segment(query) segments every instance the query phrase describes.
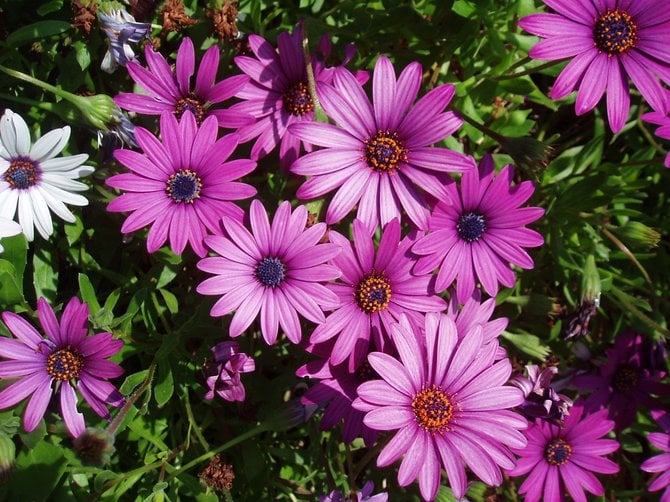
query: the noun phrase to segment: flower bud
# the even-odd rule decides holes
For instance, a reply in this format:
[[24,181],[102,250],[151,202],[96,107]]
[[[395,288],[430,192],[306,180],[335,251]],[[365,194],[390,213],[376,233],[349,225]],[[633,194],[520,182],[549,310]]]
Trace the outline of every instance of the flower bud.
[[617,232],[621,238],[626,244],[637,247],[650,248],[657,247],[661,237],[660,233],[654,229],[647,226],[642,223],[633,221],[629,221],[617,230]]
[[10,477],[15,458],[15,446],[14,442],[10,436],[4,432],[0,431],[0,482],[6,481]]
[[89,427],[79,436],[73,441],[73,449],[77,456],[84,464],[97,466],[101,467],[108,463],[115,450],[114,445],[114,436],[105,430]]

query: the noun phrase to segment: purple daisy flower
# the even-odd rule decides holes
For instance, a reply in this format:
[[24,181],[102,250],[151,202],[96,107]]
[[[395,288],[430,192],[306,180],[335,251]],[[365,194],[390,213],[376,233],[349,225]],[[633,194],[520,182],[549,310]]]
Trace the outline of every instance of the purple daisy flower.
[[[364,425],[363,420],[364,413],[352,407],[353,400],[358,396],[357,389],[360,384],[378,377],[366,359],[352,372],[346,362],[334,366],[330,360],[334,342],[331,338],[330,342],[307,346],[306,350],[320,359],[305,364],[295,372],[298,377],[308,377],[318,382],[310,387],[301,398],[302,402],[307,405],[319,405],[325,408],[324,413],[320,426],[321,430],[331,429],[343,421],[342,438],[344,442],[351,443],[356,437],[362,437],[367,447],[371,447],[376,440],[378,432]],[[370,344],[374,351],[374,343]]]
[[302,335],[298,314],[315,323],[324,322],[323,308],[334,308],[338,303],[338,297],[321,283],[340,277],[339,268],[325,263],[341,252],[337,244],[318,244],[326,230],[326,225],[320,222],[306,229],[308,214],[306,207],[300,206],[292,212],[289,201],[280,205],[270,226],[266,211],[260,200],[252,200],[250,212],[251,232],[234,219],[225,216],[222,223],[227,236],[217,235],[205,238],[205,242],[218,256],[205,258],[199,261],[197,268],[216,275],[198,284],[197,291],[204,295],[222,295],[209,312],[213,316],[222,316],[235,311],[229,327],[230,337],[237,337],[248,328],[260,312],[261,331],[266,342],[271,345],[276,342],[279,325],[292,343],[299,343]]
[[541,234],[524,227],[544,215],[544,209],[537,207],[519,207],[529,199],[534,191],[533,182],[526,181],[511,187],[514,174],[512,166],[508,164],[496,177],[492,156],[486,155],[480,163],[479,168],[463,173],[460,190],[454,185],[446,186],[453,204],[437,203],[429,222],[429,234],[421,239],[412,247],[412,251],[423,256],[417,261],[414,271],[419,274],[428,273],[439,267],[435,287],[438,292],[445,291],[457,277],[456,289],[458,298],[469,298],[475,291],[477,278],[490,296],[497,296],[499,283],[511,288],[515,282],[515,276],[510,264],[526,269],[533,268],[533,260],[522,248],[541,246],[544,241]]
[[27,432],[33,431],[42,419],[53,395],[59,393],[61,414],[68,430],[74,438],[85,432],[84,416],[77,410],[77,399],[75,388],[98,415],[106,419],[110,416],[106,404],[116,407],[123,405],[124,398],[107,379],[120,376],[123,372],[121,367],[107,359],[121,350],[124,342],[112,338],[111,334],[106,332],[87,337],[88,306],[74,297],[66,305],[59,323],[50,305],[42,297],[38,301],[38,318],[47,338],[43,338],[28,322],[12,312],[3,312],[2,319],[9,330],[18,340],[0,337],[0,356],[8,360],[0,362],[0,378],[7,379],[21,378],[0,392],[0,409],[11,408],[32,394],[25,410],[23,424]]
[[206,370],[208,374],[206,381],[207,387],[209,389],[204,398],[210,400],[216,395],[227,401],[244,401],[245,397],[245,388],[241,381],[240,374],[255,371],[255,363],[253,359],[246,354],[239,351],[239,343],[230,341],[225,341],[217,344],[211,349],[214,356],[214,362],[207,365]]
[[[446,315],[451,318],[455,322],[459,336],[463,336],[479,324],[482,328],[483,340],[484,344],[497,339],[502,333],[508,325],[508,318],[501,318],[491,319],[495,306],[495,298],[490,298],[482,303],[480,303],[481,296],[478,290],[473,295],[469,297],[465,303],[459,307],[459,300],[457,294],[452,291]],[[503,350],[501,357],[505,355]]]
[[527,376],[518,375],[511,379],[509,383],[518,387],[524,393],[525,399],[524,403],[517,408],[524,415],[533,419],[540,418],[551,421],[556,424],[560,424],[568,416],[570,408],[573,403],[571,399],[564,395],[558,394],[550,382],[558,372],[557,366],[547,366],[542,370],[536,365],[525,365]]
[[670,51],[667,41],[670,36],[670,5],[663,0],[543,0],[555,13],[532,14],[521,19],[518,24],[526,31],[545,38],[534,46],[528,54],[533,58],[543,60],[572,59],[558,77],[551,91],[551,98],[558,99],[565,97],[578,87],[575,109],[578,116],[595,108],[606,90],[608,121],[613,132],[619,132],[623,127],[629,114],[630,102],[628,76],[635,86],[656,111],[665,112],[667,107],[663,89],[658,77],[670,84]]
[[311,177],[296,191],[300,199],[318,198],[337,189],[327,209],[326,222],[332,224],[340,222],[358,202],[358,218],[365,223],[370,232],[405,213],[419,230],[427,228],[429,212],[425,192],[441,201],[449,198],[444,186],[452,180],[446,172],[470,170],[475,167],[471,158],[448,149],[429,146],[443,140],[458,129],[463,122],[453,113],[443,111],[454,95],[454,85],[446,84],[436,87],[414,104],[422,81],[422,67],[417,61],[408,65],[397,78],[392,64],[387,57],[381,55],[376,62],[373,78],[373,105],[353,75],[345,70],[335,73],[332,86],[326,85],[317,89],[323,109],[339,126],[315,122],[292,125],[290,131],[300,139],[326,148],[300,157],[290,169],[294,173]]
[[650,410],[660,410],[665,406],[651,394],[670,396],[670,386],[659,381],[667,374],[656,366],[658,348],[640,334],[628,331],[622,335],[617,336],[614,346],[605,351],[606,361],[600,368],[599,375],[578,375],[572,381],[578,389],[593,391],[585,402],[585,407],[590,410],[607,408],[610,418],[615,421],[617,432],[633,423],[639,406],[641,405]]
[[[655,135],[664,139],[670,140],[670,117],[667,113],[655,112],[650,112],[643,115],[641,117],[644,121],[661,126],[655,130]],[[665,167],[670,168],[670,152],[666,155],[664,163]],[[669,92],[667,96],[670,96]]]
[[385,353],[373,352],[368,357],[369,363],[382,379],[363,383],[358,389],[358,397],[354,402],[354,407],[366,413],[364,423],[369,427],[382,431],[399,430],[379,454],[377,467],[389,466],[404,454],[398,473],[398,483],[404,487],[418,477],[421,495],[426,500],[435,499],[441,480],[441,468],[445,469],[454,496],[460,500],[467,488],[465,465],[488,486],[496,486],[502,483],[500,468],[509,469],[514,466],[514,458],[508,447],[523,448],[527,443],[520,430],[527,428],[526,419],[508,409],[523,403],[523,396],[519,389],[504,385],[513,371],[508,358],[495,363],[496,341],[483,346],[482,328],[477,327],[460,338],[454,322],[445,315],[430,313],[425,316],[424,330],[416,330],[404,315],[393,327],[394,342],[400,356],[400,361]]
[[212,109],[211,106],[218,104],[230,98],[242,89],[248,81],[247,75],[236,75],[214,83],[219,67],[219,48],[215,45],[211,46],[202,57],[194,83],[191,82],[195,69],[195,53],[193,43],[189,37],[185,37],[179,47],[174,71],[164,57],[147,45],[145,55],[149,70],[132,61],[127,63],[126,67],[130,75],[136,83],[146,90],[148,94],[128,93],[120,93],[114,99],[117,105],[127,110],[149,115],[160,115],[164,112],[173,113],[179,120],[186,110],[192,111],[199,125],[207,116],[214,115],[222,127],[225,121],[226,127],[238,127],[249,123],[250,117],[238,111],[233,112],[229,109]]
[[372,494],[374,487],[374,483],[371,481],[367,481],[361,490],[353,494],[349,494],[349,496],[344,496],[340,490],[333,490],[327,495],[319,497],[319,502],[387,502],[388,498],[388,493],[383,492],[373,495]]
[[576,502],[586,502],[585,490],[597,496],[605,495],[604,488],[593,472],[605,474],[613,474],[619,471],[618,464],[602,456],[613,452],[619,448],[618,441],[600,438],[612,430],[614,422],[606,418],[606,410],[583,416],[583,408],[579,402],[573,406],[562,427],[537,419],[525,432],[528,442],[526,448],[512,448],[513,452],[521,457],[515,468],[509,471],[509,475],[515,477],[530,473],[519,489],[519,494],[525,494],[525,502],[558,502],[564,500],[565,489]]
[[655,492],[665,488],[665,490],[661,497],[661,502],[670,502],[670,414],[666,413],[658,419],[658,423],[665,432],[651,433],[646,437],[652,445],[665,453],[654,456],[648,459],[640,465],[640,469],[646,472],[655,473],[661,473],[649,484],[649,492]]
[[220,221],[223,216],[242,221],[243,210],[230,201],[249,198],[256,194],[256,189],[247,184],[233,181],[255,170],[256,162],[246,159],[227,160],[237,146],[237,135],[231,134],[216,140],[218,129],[215,117],[207,118],[199,128],[192,113],[186,112],[179,123],[173,114],[163,113],[160,122],[162,142],[141,126],[135,129],[135,136],[144,154],[123,148],[115,151],[115,158],[133,172],[111,176],[105,183],[126,192],[109,203],[107,210],[113,212],[131,212],[120,229],[125,234],[151,224],[147,239],[147,250],[152,253],[159,249],[169,238],[171,249],[180,255],[188,242],[199,257],[203,257],[207,252],[203,242],[207,232],[220,233]]
[[[303,48],[303,26],[300,22],[291,34],[283,31],[278,37],[278,52],[266,39],[254,34],[249,35],[248,42],[254,57],[242,56],[235,57],[235,63],[250,79],[246,86],[235,95],[244,102],[234,104],[229,110],[231,114],[240,113],[252,116],[255,120],[251,124],[240,126],[231,121],[223,121],[225,127],[240,127],[237,131],[243,143],[257,138],[251,150],[251,158],[257,160],[270,153],[279,145],[280,167],[286,172],[301,151],[301,141],[288,129],[289,125],[298,122],[311,122],[314,118],[314,104],[308,87],[307,70]],[[331,81],[334,73],[334,68],[327,68],[319,58],[312,57],[315,85],[318,90],[323,84]],[[326,36],[320,44],[326,58],[330,50],[330,41]],[[362,81],[367,80],[367,73],[359,71],[358,78]],[[310,144],[303,142],[302,146],[309,152],[312,148]],[[343,63],[345,65],[353,55],[352,49]]]
[[333,231],[329,232],[331,242],[342,248],[341,254],[333,259],[333,264],[342,271],[341,282],[326,285],[340,298],[339,307],[327,317],[326,322],[316,327],[310,339],[311,344],[322,343],[337,336],[330,359],[331,364],[337,365],[349,358],[349,366],[352,371],[359,367],[367,354],[372,335],[377,348],[384,351],[391,327],[403,312],[414,320],[420,321],[424,312],[441,312],[446,306],[446,302],[433,293],[433,278],[431,274],[416,275],[411,271],[416,259],[408,250],[416,240],[417,233],[413,232],[401,241],[401,230],[399,221],[394,219],[384,227],[376,254],[372,238],[363,222],[356,219],[353,224],[353,246],[345,236]]

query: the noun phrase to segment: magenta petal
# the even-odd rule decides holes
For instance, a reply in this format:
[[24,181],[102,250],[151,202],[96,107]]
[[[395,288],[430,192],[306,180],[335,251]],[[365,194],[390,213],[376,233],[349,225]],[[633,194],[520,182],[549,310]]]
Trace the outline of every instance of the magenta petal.
[[379,454],[377,458],[377,467],[383,467],[388,466],[394,462],[409,449],[409,445],[414,444],[418,435],[421,434],[420,430],[416,425],[412,425],[400,429]]
[[68,382],[63,382],[60,388],[60,404],[62,417],[68,430],[73,437],[77,437],[83,433],[85,429],[85,424],[83,416],[77,409],[77,398],[74,390]]
[[2,318],[5,324],[12,334],[33,350],[37,349],[43,339],[35,329],[35,328],[26,321],[23,318],[12,312],[6,311],[2,313]]
[[415,418],[414,413],[409,407],[403,407],[385,406],[373,410],[367,413],[364,419],[364,423],[369,427],[376,430],[395,430],[415,423]]
[[42,418],[43,418],[52,395],[52,390],[51,385],[43,385],[36,386],[36,388],[26,407],[24,417],[24,427],[27,433],[33,431],[37,426]]

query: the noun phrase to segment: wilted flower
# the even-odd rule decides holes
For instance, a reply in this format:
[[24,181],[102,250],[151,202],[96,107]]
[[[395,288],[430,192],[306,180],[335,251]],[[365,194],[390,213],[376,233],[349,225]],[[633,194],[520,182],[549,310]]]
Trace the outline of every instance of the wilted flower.
[[541,371],[537,365],[525,365],[527,376],[518,375],[512,378],[509,383],[521,389],[525,397],[525,401],[516,408],[530,418],[540,418],[557,423],[562,422],[569,414],[569,410],[573,403],[571,399],[566,396],[559,394],[550,385],[551,380],[558,372],[558,368],[554,366],[548,366]]
[[111,74],[116,69],[118,65],[125,66],[128,62],[135,61],[135,55],[133,49],[129,44],[138,44],[143,38],[148,38],[151,32],[151,24],[136,22],[132,15],[121,9],[112,9],[107,12],[99,12],[98,15],[100,26],[107,36],[108,48],[101,64],[101,69]]
[[231,490],[235,476],[232,465],[224,462],[223,461],[220,454],[216,454],[210,461],[208,465],[198,476],[204,484],[220,492]]
[[87,185],[75,180],[94,172],[94,167],[82,165],[88,158],[88,154],[82,154],[55,158],[67,145],[70,135],[70,127],[66,126],[46,133],[32,145],[29,129],[22,117],[7,109],[0,119],[0,217],[12,219],[18,210],[18,220],[28,241],[33,241],[35,227],[43,238],[48,239],[53,232],[53,225],[50,210],[64,220],[71,223],[75,221],[75,216],[66,208],[65,203],[80,206],[88,205],[88,201],[84,196],[74,193],[88,189]]
[[239,351],[239,344],[232,341],[225,341],[217,344],[211,349],[214,356],[214,362],[206,365],[208,391],[205,395],[205,399],[211,400],[216,395],[228,401],[245,401],[245,388],[241,381],[241,373],[247,373],[255,371],[255,362],[251,357],[244,353]]
[[341,491],[337,490],[332,491],[327,495],[319,496],[319,502],[386,502],[388,499],[388,494],[384,492],[373,495],[372,494],[374,487],[374,483],[368,480],[360,491],[347,495],[343,495]]
[[87,324],[89,312],[88,305],[73,297],[66,306],[59,323],[51,307],[44,298],[39,298],[37,311],[40,323],[46,334],[45,339],[26,320],[11,312],[4,312],[1,317],[9,330],[17,339],[0,337],[0,356],[9,360],[0,362],[0,378],[20,378],[0,392],[0,409],[10,408],[32,395],[25,409],[23,427],[28,433],[35,429],[44,415],[53,394],[59,394],[61,414],[68,430],[75,438],[85,432],[84,416],[77,410],[76,388],[96,413],[103,418],[110,418],[106,405],[120,407],[125,399],[107,379],[119,376],[123,373],[123,368],[107,359],[122,349],[123,341],[112,338],[111,333],[104,332],[89,336]]

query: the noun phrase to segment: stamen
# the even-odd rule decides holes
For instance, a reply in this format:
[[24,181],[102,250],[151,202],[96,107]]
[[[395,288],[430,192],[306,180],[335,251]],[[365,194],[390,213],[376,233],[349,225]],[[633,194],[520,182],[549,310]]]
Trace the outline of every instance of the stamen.
[[197,124],[200,125],[204,119],[205,113],[203,105],[192,93],[190,96],[179,99],[176,104],[174,113],[177,119],[181,119],[185,111],[190,110],[193,114]]
[[187,169],[181,169],[169,177],[166,183],[166,191],[169,197],[176,203],[182,202],[192,204],[194,200],[199,198],[202,186],[201,180],[194,171]]
[[483,215],[474,212],[470,212],[460,216],[456,225],[457,232],[460,238],[466,242],[471,243],[480,239],[486,230],[486,223]]
[[49,355],[47,362],[47,371],[49,375],[58,380],[65,381],[78,377],[84,365],[84,360],[82,356],[75,352],[68,349],[61,349]]
[[554,439],[548,443],[545,449],[545,458],[547,462],[553,465],[558,466],[565,464],[570,459],[572,452],[572,448],[567,442],[562,439]]
[[390,301],[392,293],[391,284],[384,274],[380,274],[373,272],[362,280],[356,287],[355,296],[357,302],[362,311],[370,314],[377,312],[386,308]]
[[596,20],[593,30],[594,44],[599,51],[607,53],[609,57],[620,54],[636,46],[638,40],[637,27],[628,13],[619,9],[607,11]]
[[39,181],[40,175],[40,171],[34,162],[26,158],[20,158],[10,161],[10,167],[4,172],[4,180],[9,184],[11,189],[27,189],[33,186]]
[[634,368],[624,364],[617,369],[613,376],[612,384],[615,389],[616,390],[624,392],[630,390],[636,386],[638,381],[638,372]]
[[418,423],[426,431],[432,433],[436,432],[441,433],[450,430],[449,426],[454,414],[454,405],[448,395],[439,387],[434,384],[420,391],[415,395],[411,405]]
[[259,262],[256,268],[256,276],[263,285],[271,287],[275,287],[282,283],[285,278],[286,267],[282,261],[279,258],[273,257],[271,258],[265,258]]
[[289,113],[296,116],[302,116],[313,110],[314,106],[308,87],[304,82],[298,82],[290,87],[283,95],[283,105],[285,110]]
[[365,159],[370,168],[378,172],[384,172],[393,174],[398,167],[400,162],[407,162],[407,152],[398,138],[397,133],[386,131],[378,131],[376,135],[365,141]]

